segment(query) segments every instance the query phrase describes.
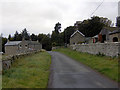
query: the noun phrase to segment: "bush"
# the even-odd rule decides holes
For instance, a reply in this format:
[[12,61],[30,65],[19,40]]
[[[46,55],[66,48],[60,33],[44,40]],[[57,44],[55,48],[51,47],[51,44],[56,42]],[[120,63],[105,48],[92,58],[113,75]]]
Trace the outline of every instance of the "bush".
[[106,56],[104,54],[99,52],[99,53],[95,55],[99,56]]

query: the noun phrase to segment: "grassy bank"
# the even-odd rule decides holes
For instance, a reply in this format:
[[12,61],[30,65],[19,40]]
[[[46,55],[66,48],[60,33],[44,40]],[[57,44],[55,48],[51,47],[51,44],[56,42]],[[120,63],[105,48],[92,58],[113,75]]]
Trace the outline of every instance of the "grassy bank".
[[51,60],[51,59],[50,55],[46,52],[39,52],[41,53],[33,54],[34,55],[24,57],[20,59],[16,60],[15,64],[14,62],[11,69],[5,71],[3,76],[2,77],[2,87],[5,88],[45,88],[47,87],[48,79],[50,71],[49,71]]
[[0,73],[0,90],[2,89],[2,75]]
[[119,81],[120,83],[120,80],[118,80],[118,60],[117,58],[113,58],[105,56],[101,56],[88,54],[86,53],[82,53],[68,49],[69,48],[63,48],[59,49],[53,50],[56,51],[63,53],[68,56],[86,65],[101,73],[106,76],[112,79],[113,80],[117,81],[117,82]]

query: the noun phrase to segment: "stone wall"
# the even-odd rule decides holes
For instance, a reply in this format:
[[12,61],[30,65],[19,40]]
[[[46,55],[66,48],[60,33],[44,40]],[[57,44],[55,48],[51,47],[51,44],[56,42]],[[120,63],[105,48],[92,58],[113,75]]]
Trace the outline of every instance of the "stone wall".
[[72,48],[72,49],[80,52],[84,52],[92,54],[103,54],[107,56],[111,56],[112,57],[120,55],[120,41],[119,43],[115,43],[111,42],[113,43],[99,43],[91,44],[77,45],[71,45],[70,48]]
[[14,55],[8,56],[1,61],[0,60],[0,64],[2,61],[2,70],[6,70],[10,68],[11,66],[17,59],[22,57],[25,56],[29,55],[40,52],[41,51],[36,51],[32,52],[24,53]]
[[18,54],[17,50],[18,52],[18,46],[5,46],[5,54],[8,55],[12,55],[10,54],[15,55],[17,53]]

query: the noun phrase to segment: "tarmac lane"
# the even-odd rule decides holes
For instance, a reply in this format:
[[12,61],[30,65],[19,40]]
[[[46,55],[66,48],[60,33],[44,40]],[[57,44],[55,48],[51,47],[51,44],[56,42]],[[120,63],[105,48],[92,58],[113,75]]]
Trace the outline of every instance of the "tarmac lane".
[[118,88],[118,84],[115,82],[101,75],[90,68],[70,58],[65,55],[58,52],[54,52],[50,51],[51,52],[47,52],[51,55],[52,59],[51,70],[50,78],[48,86],[48,88]]

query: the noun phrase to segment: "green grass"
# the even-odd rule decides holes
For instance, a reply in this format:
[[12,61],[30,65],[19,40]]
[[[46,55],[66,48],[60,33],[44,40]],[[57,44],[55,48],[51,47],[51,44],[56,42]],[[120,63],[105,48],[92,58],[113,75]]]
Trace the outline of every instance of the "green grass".
[[1,59],[2,58],[1,60],[4,60],[9,56],[7,55],[1,55]]
[[2,89],[2,75],[0,73],[0,90]]
[[49,74],[50,72],[49,70],[51,62],[51,56],[46,52],[42,52],[35,54],[21,58],[21,59],[16,60],[15,64],[14,62],[11,69],[4,71],[4,73],[2,77],[2,87],[5,88],[47,88]]
[[68,56],[86,65],[97,71],[106,76],[112,79],[113,80],[118,81],[116,82],[120,82],[120,80],[118,80],[118,58],[113,58],[105,56],[92,55],[87,53],[83,53],[71,50],[67,48],[62,48],[54,50],[55,51],[57,51],[63,53]]

